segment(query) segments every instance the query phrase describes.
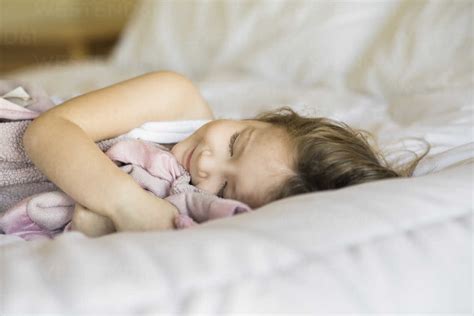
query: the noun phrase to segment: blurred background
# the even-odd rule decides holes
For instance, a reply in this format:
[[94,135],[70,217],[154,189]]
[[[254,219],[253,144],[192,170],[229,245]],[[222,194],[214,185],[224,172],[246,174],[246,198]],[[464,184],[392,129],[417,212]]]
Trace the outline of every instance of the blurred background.
[[111,50],[128,20],[136,5],[136,0],[0,0],[0,76],[4,74],[30,66],[35,66],[65,63],[72,60],[80,60],[92,57],[106,56]]

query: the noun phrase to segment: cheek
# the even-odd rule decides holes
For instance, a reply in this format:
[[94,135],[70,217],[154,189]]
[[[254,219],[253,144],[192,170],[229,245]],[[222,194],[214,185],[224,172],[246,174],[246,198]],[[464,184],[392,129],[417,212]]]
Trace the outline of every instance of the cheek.
[[171,152],[174,156],[178,158],[182,157],[189,147],[193,145],[195,142],[195,137],[196,136],[192,135],[176,144],[172,147]]
[[183,144],[184,143],[180,142],[176,144],[170,149],[172,150],[170,150],[172,154],[176,157],[177,157],[182,154],[183,149],[182,151]]
[[217,181],[214,181],[217,179],[207,179],[203,181],[202,181],[197,184],[192,183],[198,188],[213,194],[217,194],[220,189],[220,185],[222,184]]

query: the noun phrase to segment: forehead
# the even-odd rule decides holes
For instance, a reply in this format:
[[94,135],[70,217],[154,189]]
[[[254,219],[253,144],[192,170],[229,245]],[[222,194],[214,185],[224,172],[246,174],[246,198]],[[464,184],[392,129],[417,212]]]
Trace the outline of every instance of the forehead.
[[279,184],[288,176],[291,171],[290,165],[291,157],[290,147],[285,132],[270,125],[256,125],[250,124],[242,133],[242,147],[238,150],[244,150],[243,154],[238,158],[238,168],[239,172],[236,176],[236,182],[235,195],[236,199],[243,201],[254,207],[262,205],[268,199],[268,193],[275,185]]

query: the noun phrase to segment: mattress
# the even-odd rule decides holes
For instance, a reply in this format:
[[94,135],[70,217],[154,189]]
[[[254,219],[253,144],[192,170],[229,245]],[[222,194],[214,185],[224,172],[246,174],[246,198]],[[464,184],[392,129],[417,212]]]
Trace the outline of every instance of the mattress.
[[[10,236],[0,236],[1,295],[0,314],[150,314],[321,313],[424,313],[471,314],[473,297],[472,251],[474,174],[472,1],[319,2],[309,1],[253,1],[191,2],[143,1],[113,54],[108,58],[30,69],[12,74],[7,77],[41,83],[49,93],[61,98],[68,98],[149,71],[164,69],[182,72],[194,81],[219,118],[250,118],[262,111],[288,104],[302,114],[331,117],[374,134],[373,141],[395,166],[402,165],[424,150],[422,138],[431,143],[431,150],[416,168],[414,177],[378,181],[335,190],[300,195],[268,204],[250,213],[212,221],[181,231],[151,232],[122,232],[98,238],[88,238],[78,232],[66,233],[51,241],[25,242]],[[199,46],[204,29],[212,40]]]

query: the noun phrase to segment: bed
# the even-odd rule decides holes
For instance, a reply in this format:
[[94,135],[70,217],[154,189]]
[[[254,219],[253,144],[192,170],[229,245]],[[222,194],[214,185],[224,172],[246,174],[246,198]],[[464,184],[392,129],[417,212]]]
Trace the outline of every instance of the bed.
[[414,158],[407,149],[419,154],[424,150],[417,138],[426,139],[433,147],[416,169],[414,177],[379,181],[336,190],[306,194],[277,201],[250,213],[212,221],[182,231],[118,233],[98,238],[88,238],[77,231],[64,234],[51,241],[25,242],[9,236],[0,236],[0,314],[62,314],[66,315],[187,314],[356,313],[423,313],[472,314],[472,268],[474,120],[473,105],[473,1],[224,1],[161,1],[143,0],[139,5],[112,54],[107,58],[33,68],[10,74],[7,79],[17,79],[40,83],[51,95],[64,99],[150,71],[173,70],[190,77],[199,87],[218,117],[246,118],[268,109],[288,104],[303,114],[330,117],[369,131],[392,164],[399,165]]

